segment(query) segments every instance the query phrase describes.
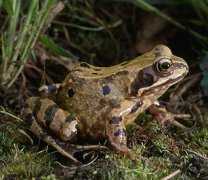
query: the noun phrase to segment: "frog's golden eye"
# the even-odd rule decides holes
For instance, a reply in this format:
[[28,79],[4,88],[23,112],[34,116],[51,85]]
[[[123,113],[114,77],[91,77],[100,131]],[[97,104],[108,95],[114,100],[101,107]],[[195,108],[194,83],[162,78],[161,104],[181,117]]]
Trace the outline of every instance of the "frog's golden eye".
[[171,60],[166,58],[163,58],[159,60],[155,63],[155,68],[157,72],[162,72],[166,71],[171,67],[172,63],[172,61]]

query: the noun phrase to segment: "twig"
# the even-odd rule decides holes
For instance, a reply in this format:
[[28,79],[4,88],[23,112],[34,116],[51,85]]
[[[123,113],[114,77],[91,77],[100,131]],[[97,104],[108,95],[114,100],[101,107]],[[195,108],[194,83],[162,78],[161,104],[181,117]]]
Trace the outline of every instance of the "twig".
[[192,150],[186,150],[190,153],[195,154],[195,155],[200,157],[201,158],[205,160],[208,160],[208,157],[204,156],[199,153]]
[[1,106],[0,107],[2,110],[0,110],[0,113],[11,117],[17,120],[22,122],[23,120],[20,118],[8,112]]
[[58,2],[52,9],[50,14],[49,15],[49,16],[46,22],[44,23],[48,26],[46,26],[42,29],[42,33],[44,33],[47,29],[50,24],[51,24],[54,19],[58,14],[59,13],[64,9],[64,3],[62,2]]
[[177,170],[165,177],[160,180],[168,180],[176,176],[180,173],[181,173],[181,170],[179,169]]

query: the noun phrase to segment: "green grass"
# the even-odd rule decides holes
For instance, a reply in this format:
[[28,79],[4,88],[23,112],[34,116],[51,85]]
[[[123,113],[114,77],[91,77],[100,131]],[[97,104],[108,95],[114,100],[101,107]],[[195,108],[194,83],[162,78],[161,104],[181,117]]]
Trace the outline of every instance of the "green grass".
[[1,35],[1,55],[0,68],[1,72],[0,79],[0,84],[1,88],[7,89],[11,87],[12,85],[17,79],[19,75],[23,70],[24,66],[28,59],[30,54],[33,49],[40,34],[43,30],[50,22],[48,22],[49,16],[53,7],[55,6],[56,0],[48,0],[41,2],[38,0],[32,0],[27,6],[27,13],[24,12],[23,8],[23,1],[15,0],[5,0],[2,5],[7,15],[5,18],[6,28],[2,30]]

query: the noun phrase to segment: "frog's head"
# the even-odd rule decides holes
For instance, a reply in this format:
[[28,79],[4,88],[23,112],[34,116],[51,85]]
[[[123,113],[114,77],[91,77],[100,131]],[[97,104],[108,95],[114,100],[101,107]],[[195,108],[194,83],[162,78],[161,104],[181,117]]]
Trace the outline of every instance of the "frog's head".
[[187,75],[188,71],[188,66],[186,62],[181,58],[174,56],[169,48],[163,45],[157,45],[153,50],[149,52],[144,55],[143,59],[145,59],[144,66],[138,73],[136,77],[131,86],[131,93],[136,96],[147,99],[148,98],[150,98],[152,102],[153,101],[157,99],[159,97],[171,86],[176,83],[180,81]]

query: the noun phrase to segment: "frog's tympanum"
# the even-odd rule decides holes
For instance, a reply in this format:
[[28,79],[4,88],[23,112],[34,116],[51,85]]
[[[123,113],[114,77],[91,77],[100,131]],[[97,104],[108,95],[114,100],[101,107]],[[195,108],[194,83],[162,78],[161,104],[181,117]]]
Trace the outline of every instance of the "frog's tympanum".
[[69,152],[64,151],[61,147],[56,144],[55,138],[59,138],[62,142],[70,142],[75,136],[99,140],[104,138],[107,139],[112,148],[121,153],[128,155],[130,152],[127,146],[127,136],[125,128],[128,124],[133,123],[137,116],[149,107],[156,103],[157,99],[166,92],[169,87],[183,79],[188,72],[188,68],[187,64],[183,59],[173,55],[170,49],[163,45],[158,45],[152,50],[132,60],[124,62],[120,64],[109,67],[96,67],[85,63],[81,63],[73,68],[61,84],[43,86],[39,89],[46,92],[51,95],[44,98],[36,97],[32,97],[27,100],[26,114],[25,118],[30,124],[32,132],[44,141],[53,146],[62,154],[76,161],[78,161],[70,156]]

